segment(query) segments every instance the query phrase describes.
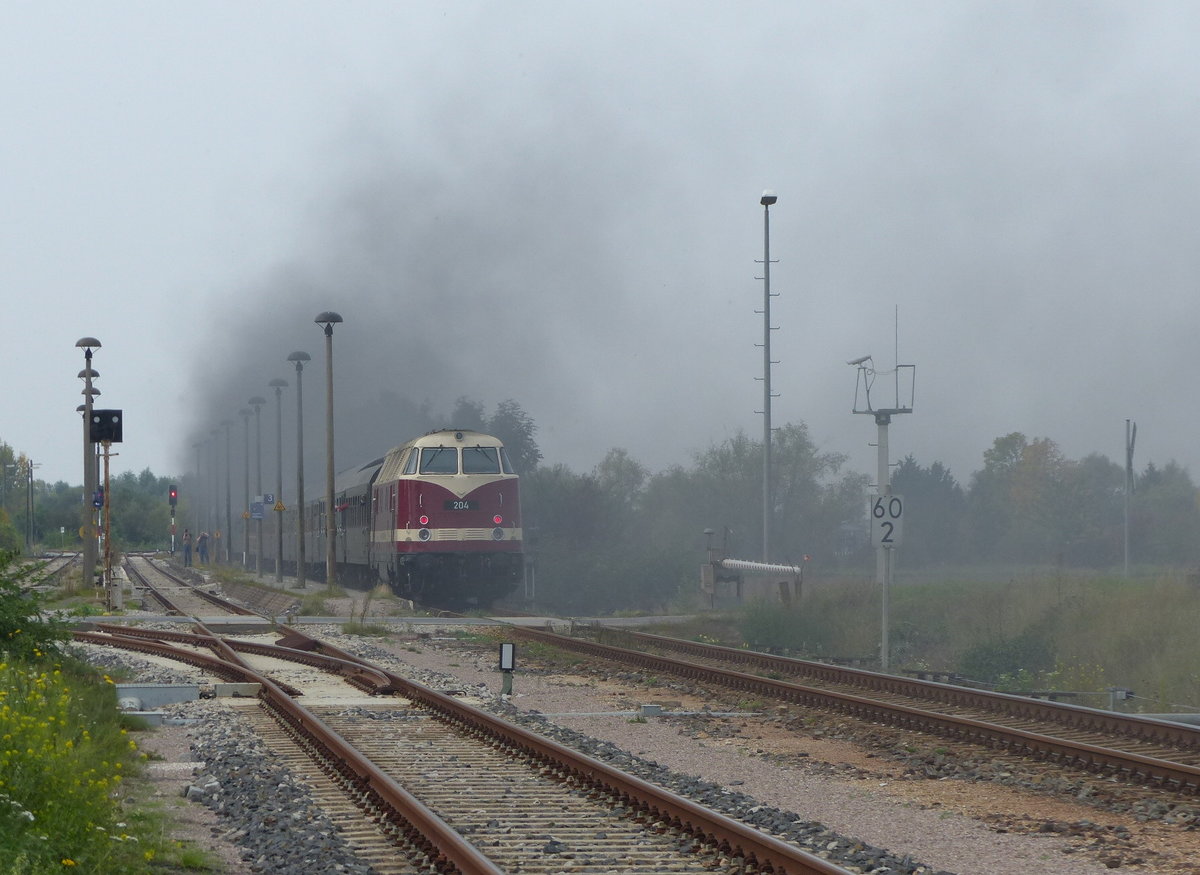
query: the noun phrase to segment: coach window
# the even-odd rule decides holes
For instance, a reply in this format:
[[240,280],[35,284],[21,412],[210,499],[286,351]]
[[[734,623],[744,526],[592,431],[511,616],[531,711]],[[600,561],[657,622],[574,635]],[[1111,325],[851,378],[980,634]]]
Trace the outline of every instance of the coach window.
[[402,473],[405,475],[411,475],[415,474],[417,470],[418,450],[414,448],[415,449],[410,450]]
[[462,447],[462,462],[464,474],[494,474],[501,473],[496,448],[477,446],[475,447]]
[[425,447],[421,451],[420,474],[458,474],[458,453],[456,447]]

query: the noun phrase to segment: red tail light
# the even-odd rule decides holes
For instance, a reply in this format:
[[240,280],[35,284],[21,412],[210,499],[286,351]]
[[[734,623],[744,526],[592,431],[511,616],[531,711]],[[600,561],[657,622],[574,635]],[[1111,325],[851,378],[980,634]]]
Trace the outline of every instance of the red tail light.
[[425,526],[429,524],[429,516],[422,515],[419,519],[420,525]]
[[497,514],[493,517],[493,521],[496,525],[500,525],[503,521],[503,517]]

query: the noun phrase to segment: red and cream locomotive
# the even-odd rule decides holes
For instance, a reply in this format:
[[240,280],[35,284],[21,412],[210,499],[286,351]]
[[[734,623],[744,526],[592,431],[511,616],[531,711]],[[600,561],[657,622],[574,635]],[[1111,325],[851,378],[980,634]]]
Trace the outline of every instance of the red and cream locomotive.
[[[518,478],[499,439],[471,430],[444,429],[434,431],[394,448],[383,457],[339,475],[335,480],[335,556],[339,575],[367,584],[383,582],[399,595],[427,604],[451,608],[484,607],[514,590],[523,577],[522,533]],[[305,507],[305,560],[316,570],[325,566],[326,517],[323,498]],[[285,542],[285,562],[294,567],[298,526],[293,514],[283,530],[294,534]]]

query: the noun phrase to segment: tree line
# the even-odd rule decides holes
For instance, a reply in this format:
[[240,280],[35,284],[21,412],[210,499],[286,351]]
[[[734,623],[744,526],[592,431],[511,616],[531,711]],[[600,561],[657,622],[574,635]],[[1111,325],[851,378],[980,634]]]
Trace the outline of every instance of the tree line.
[[[628,609],[659,610],[695,596],[707,544],[734,558],[762,560],[762,443],[740,433],[656,474],[626,448],[614,448],[589,472],[543,462],[533,419],[514,401],[501,402],[489,416],[481,403],[460,398],[450,418],[457,427],[486,430],[502,438],[522,479],[522,499],[532,595],[538,607],[582,613]],[[964,487],[940,461],[924,466],[910,454],[895,467],[892,489],[905,496],[904,540],[897,558],[901,569],[989,564],[1056,565],[1098,568],[1119,566],[1124,554],[1124,468],[1099,454],[1069,460],[1053,440],[1014,433],[997,437]],[[847,469],[844,454],[819,451],[803,423],[782,425],[772,439],[772,563],[805,564],[811,574],[869,574],[873,561],[866,510],[871,477]],[[1137,473],[1130,501],[1130,552],[1138,565],[1194,565],[1200,558],[1200,502],[1188,471],[1172,461],[1161,468],[1151,463]],[[168,478],[146,471],[111,478],[113,545],[121,549],[159,549],[169,544]],[[35,542],[46,548],[78,546],[81,487],[35,481]],[[23,543],[25,493],[7,488],[0,503],[0,549]],[[0,464],[20,466],[10,447],[0,443]],[[185,494],[178,510],[181,527],[189,512]]]
[[[0,441],[0,517],[0,551],[21,552],[25,547],[29,525],[28,505],[33,504],[33,547],[43,550],[79,550],[84,496],[82,486],[60,481],[52,483],[28,477],[28,458]],[[147,468],[139,474],[126,472],[110,477],[111,506],[111,524],[113,543],[123,549],[159,549],[169,542],[170,511],[166,496],[172,478],[156,476]]]
[[[1078,460],[1068,459],[1054,441],[1014,432],[997,438],[983,456],[983,468],[973,473],[965,489],[940,462],[923,467],[911,455],[903,460],[893,474],[893,491],[905,495],[905,531],[901,559],[906,565],[1005,563],[1101,568],[1122,564],[1125,550],[1125,468],[1097,452]],[[1190,566],[1200,560],[1200,506],[1196,487],[1186,469],[1172,461],[1161,467],[1151,462],[1136,474],[1129,500],[1129,547],[1131,559],[1141,565]]]

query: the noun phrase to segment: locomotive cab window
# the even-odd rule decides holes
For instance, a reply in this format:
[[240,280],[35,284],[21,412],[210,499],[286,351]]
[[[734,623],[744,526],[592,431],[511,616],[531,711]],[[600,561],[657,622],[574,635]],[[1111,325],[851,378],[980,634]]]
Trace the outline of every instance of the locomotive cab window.
[[462,465],[464,474],[500,474],[500,465],[496,448],[477,446],[475,447],[463,447],[462,452]]
[[515,472],[509,458],[505,448],[500,448],[499,452],[502,466],[502,472],[505,474],[515,474]]
[[402,472],[405,475],[412,475],[416,473],[417,469],[417,463],[419,452],[415,449],[411,449],[409,453]]
[[420,474],[458,474],[458,452],[456,447],[426,447],[421,450]]

